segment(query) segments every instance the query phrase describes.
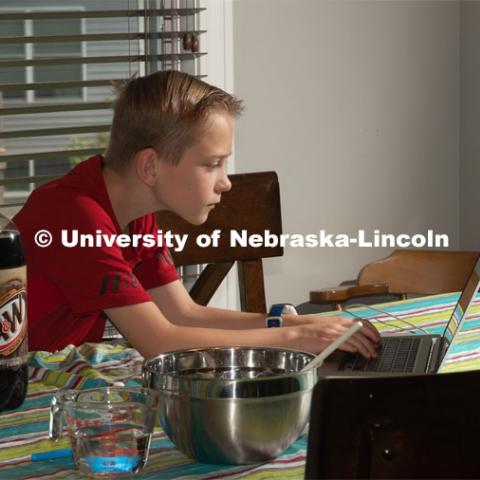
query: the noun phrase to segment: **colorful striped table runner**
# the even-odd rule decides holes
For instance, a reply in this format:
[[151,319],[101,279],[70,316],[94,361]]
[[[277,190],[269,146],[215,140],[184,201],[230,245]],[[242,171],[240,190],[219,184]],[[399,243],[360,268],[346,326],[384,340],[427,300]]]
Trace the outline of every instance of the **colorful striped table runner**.
[[[120,384],[135,386],[140,384],[142,358],[137,352],[123,344],[86,344],[76,348],[70,347],[56,353],[38,352],[30,354],[30,381],[28,398],[20,409],[0,414],[0,480],[29,479],[76,479],[85,478],[76,471],[72,460],[67,459],[30,462],[31,454],[69,447],[67,438],[53,444],[48,439],[49,406],[53,392],[60,388],[86,388]],[[241,478],[250,479],[278,478],[303,479],[307,442],[306,434],[297,440],[290,448],[275,460],[264,464],[244,466],[218,466],[195,463],[177,450],[161,430],[155,432],[149,461],[144,471],[136,479],[221,479]],[[385,304],[379,307],[432,333],[441,333],[459,294],[447,294]],[[458,371],[479,368],[480,362],[480,297],[473,308],[454,344],[444,371]],[[368,318],[376,316],[379,320],[373,321],[381,332],[395,332],[410,327],[385,315],[365,307],[355,309],[356,314]]]

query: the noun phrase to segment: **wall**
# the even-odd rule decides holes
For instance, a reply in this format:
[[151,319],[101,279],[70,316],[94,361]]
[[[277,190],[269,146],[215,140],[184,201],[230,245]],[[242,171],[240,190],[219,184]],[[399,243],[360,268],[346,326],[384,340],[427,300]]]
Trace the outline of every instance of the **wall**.
[[480,52],[478,47],[480,43],[480,2],[461,2],[461,17],[460,70],[461,74],[460,95],[461,108],[460,125],[461,138],[460,145],[460,177],[461,247],[465,249],[480,250],[480,231],[478,217],[478,205],[480,205],[480,137],[479,133],[480,97]]
[[[377,228],[383,233],[423,233],[428,229],[449,235],[451,247],[459,248],[459,8],[458,2],[429,1],[398,2],[374,1],[235,0],[233,12],[234,28],[234,91],[246,102],[246,113],[236,126],[236,172],[276,170],[280,178],[284,233],[311,233],[324,229],[331,233],[352,234],[363,228],[369,235]],[[362,264],[385,255],[392,249],[364,249],[352,248],[286,248],[284,257],[265,261],[267,302],[290,301],[298,303],[307,299],[309,290],[335,285],[342,280],[354,277]]]

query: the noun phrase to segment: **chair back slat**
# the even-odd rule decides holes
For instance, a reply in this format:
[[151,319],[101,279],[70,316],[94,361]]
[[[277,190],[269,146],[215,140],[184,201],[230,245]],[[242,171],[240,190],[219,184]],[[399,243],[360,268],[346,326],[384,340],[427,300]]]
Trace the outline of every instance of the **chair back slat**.
[[261,258],[254,260],[244,260],[238,262],[238,268],[240,292],[240,302],[242,311],[255,312],[260,312],[264,313],[267,309],[266,305],[265,292],[263,278],[263,266]]
[[216,264],[208,264],[202,272],[197,280],[190,290],[189,293],[193,300],[198,304],[206,306],[209,302],[220,285],[230,270],[234,263],[233,261],[231,262],[224,262]]
[[415,250],[396,250],[388,257],[368,264],[361,271],[358,278],[358,286],[373,284],[388,283],[389,293],[400,294],[406,293],[425,294],[436,294],[462,290],[468,277],[472,270],[479,255],[477,252]]

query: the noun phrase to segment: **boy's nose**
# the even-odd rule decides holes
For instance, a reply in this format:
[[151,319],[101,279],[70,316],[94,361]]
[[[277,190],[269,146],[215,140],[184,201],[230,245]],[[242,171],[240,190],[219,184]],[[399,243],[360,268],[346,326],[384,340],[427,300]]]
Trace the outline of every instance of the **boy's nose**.
[[228,177],[227,175],[224,175],[222,179],[218,182],[217,186],[217,190],[221,192],[225,192],[230,190],[232,186],[231,182]]

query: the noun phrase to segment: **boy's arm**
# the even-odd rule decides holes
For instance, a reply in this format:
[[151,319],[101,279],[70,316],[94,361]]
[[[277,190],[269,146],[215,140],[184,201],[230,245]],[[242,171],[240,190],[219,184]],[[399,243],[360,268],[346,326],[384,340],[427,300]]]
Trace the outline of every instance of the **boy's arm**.
[[200,347],[206,347],[226,345],[231,346],[282,346],[287,348],[295,343],[295,333],[289,329],[278,329],[274,332],[270,332],[265,329],[243,331],[233,330],[192,327],[170,323],[153,302],[146,302],[128,306],[104,309],[110,319],[130,343],[135,348],[146,358],[150,358],[164,352]]
[[[186,326],[233,330],[264,329],[266,314],[241,312],[211,307],[200,306],[194,302],[179,280],[148,291],[149,295],[169,321],[179,326]],[[346,324],[351,325],[352,320],[336,316],[307,316],[283,315],[285,327],[297,327],[303,325],[311,325],[326,332],[336,332],[338,327]],[[363,329],[357,333],[353,341],[358,347],[357,349],[363,353],[367,352],[372,355],[375,351],[374,344],[379,342],[380,338],[378,332],[367,320]]]
[[247,329],[264,328],[266,314],[240,312],[210,307],[203,307],[194,302],[180,281],[175,281],[148,291],[153,301],[167,318],[176,325],[225,329],[235,329],[240,330]]
[[[169,322],[153,302],[144,302],[128,306],[105,309],[107,315],[130,343],[135,348],[146,358],[150,358],[164,352],[193,348],[197,348],[216,346],[246,346],[277,347],[302,350],[316,353],[321,351],[353,325],[354,320],[345,318],[340,321],[328,322],[332,318],[324,317],[324,321],[292,327],[266,329],[262,328],[247,330],[234,330],[193,327],[173,324]],[[367,357],[374,355],[373,342],[353,336],[340,348],[349,351],[358,351]]]

